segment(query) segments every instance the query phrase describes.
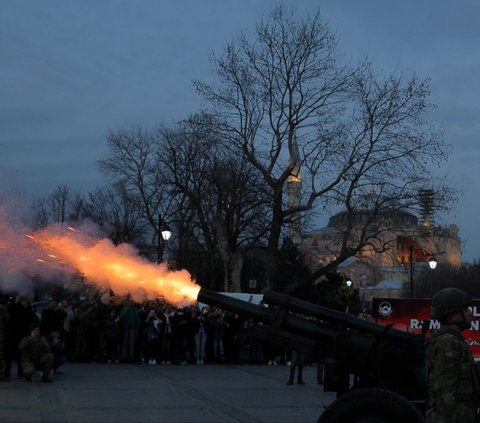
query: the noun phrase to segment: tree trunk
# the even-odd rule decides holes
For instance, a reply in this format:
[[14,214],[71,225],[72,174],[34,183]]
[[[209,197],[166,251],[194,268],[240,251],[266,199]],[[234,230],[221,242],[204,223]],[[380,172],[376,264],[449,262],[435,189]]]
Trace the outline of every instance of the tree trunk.
[[275,274],[277,266],[278,251],[280,239],[283,220],[282,213],[282,202],[283,196],[282,189],[277,189],[274,195],[273,213],[272,220],[272,225],[268,242],[268,246],[265,261],[265,283],[267,289],[274,289],[275,283]]
[[222,216],[218,216],[214,219],[214,223],[217,235],[217,249],[223,261],[224,267],[224,279],[223,290],[227,292],[241,292],[241,275],[243,264],[243,255],[236,251],[232,251],[229,246],[227,232]]
[[227,292],[241,292],[241,276],[243,265],[243,257],[239,252],[229,253],[229,257],[225,261],[226,266],[225,267],[225,281],[224,285]]

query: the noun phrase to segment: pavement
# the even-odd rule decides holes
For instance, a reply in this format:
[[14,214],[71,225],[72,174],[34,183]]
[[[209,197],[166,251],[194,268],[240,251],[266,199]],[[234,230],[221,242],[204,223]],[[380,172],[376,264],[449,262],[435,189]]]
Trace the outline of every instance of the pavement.
[[305,366],[304,371],[305,385],[286,386],[289,370],[289,366],[221,365],[168,365],[69,363],[62,368],[64,375],[53,375],[54,383],[42,383],[38,372],[30,383],[14,377],[10,382],[0,382],[0,422],[11,423],[126,423],[140,422],[163,423],[228,423],[232,422],[247,423],[315,423],[326,406],[334,400],[335,393],[324,393],[322,385],[317,384],[315,366]]

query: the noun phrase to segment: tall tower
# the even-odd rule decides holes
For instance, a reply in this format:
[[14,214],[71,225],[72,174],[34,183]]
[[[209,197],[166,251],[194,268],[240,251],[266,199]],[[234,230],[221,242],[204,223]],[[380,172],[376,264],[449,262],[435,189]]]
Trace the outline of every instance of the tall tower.
[[419,192],[420,200],[419,198],[421,212],[422,226],[424,229],[428,230],[432,224],[435,207],[434,196],[434,190],[430,189],[420,189]]
[[[290,165],[294,166],[288,178],[287,185],[287,203],[289,209],[297,207],[301,204],[301,200],[302,182],[300,174],[300,170],[301,164],[297,140],[296,134],[295,133],[289,143],[290,161]],[[288,235],[294,244],[299,245],[301,241],[301,227],[302,229],[300,214],[295,212],[291,217],[291,222],[288,229]]]

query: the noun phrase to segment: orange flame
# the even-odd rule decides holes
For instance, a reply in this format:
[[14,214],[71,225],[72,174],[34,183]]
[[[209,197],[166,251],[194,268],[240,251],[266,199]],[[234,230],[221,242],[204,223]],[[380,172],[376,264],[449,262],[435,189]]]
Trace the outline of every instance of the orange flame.
[[37,258],[37,262],[46,263],[54,266],[66,265],[75,269],[86,277],[88,281],[103,287],[111,288],[117,295],[124,295],[131,294],[135,300],[152,299],[162,296],[172,303],[178,304],[191,303],[196,301],[200,286],[193,281],[190,274],[186,270],[176,271],[169,270],[166,264],[156,265],[137,255],[135,249],[126,243],[116,246],[107,239],[96,240],[76,229],[69,227],[60,234],[53,234],[48,230],[39,231],[26,236],[32,241],[38,245],[45,257]]

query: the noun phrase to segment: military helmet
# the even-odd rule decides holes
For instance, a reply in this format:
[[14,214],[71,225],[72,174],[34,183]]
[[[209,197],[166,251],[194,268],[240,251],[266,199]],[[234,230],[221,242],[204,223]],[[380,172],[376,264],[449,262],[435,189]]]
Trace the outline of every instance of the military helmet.
[[472,304],[472,300],[469,294],[464,291],[457,288],[446,288],[437,292],[432,298],[431,313],[432,317],[436,319],[441,319],[448,315],[448,314],[463,310],[466,307]]

